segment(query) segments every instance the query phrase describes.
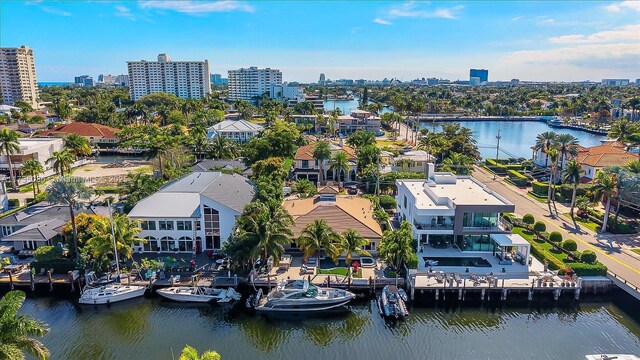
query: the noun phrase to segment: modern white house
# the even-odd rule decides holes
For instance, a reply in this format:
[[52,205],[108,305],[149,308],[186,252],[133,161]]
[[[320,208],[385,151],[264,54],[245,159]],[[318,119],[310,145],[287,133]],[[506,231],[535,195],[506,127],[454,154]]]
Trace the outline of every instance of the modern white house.
[[140,221],[142,230],[137,237],[147,240],[134,248],[136,252],[180,252],[189,253],[207,251],[219,251],[231,233],[236,221],[247,204],[253,200],[255,193],[253,184],[245,177],[235,174],[231,175],[218,172],[194,172],[168,184],[152,195],[138,202],[127,216]]
[[457,267],[485,267],[515,265],[512,269],[526,265],[529,258],[530,248],[528,243],[518,235],[511,233],[510,226],[502,218],[502,213],[515,211],[515,205],[489,189],[475,178],[468,176],[459,176],[446,172],[434,172],[434,164],[428,164],[427,179],[413,179],[395,180],[398,189],[397,202],[397,220],[411,223],[414,237],[418,242],[419,269],[425,269],[435,265]]
[[207,139],[213,139],[219,136],[225,137],[239,143],[245,143],[257,135],[260,131],[265,130],[263,126],[241,119],[242,120],[225,120],[208,128],[207,131]]
[[341,134],[350,134],[359,130],[367,131],[377,133],[380,131],[381,123],[381,118],[368,111],[362,110],[353,110],[350,115],[342,115],[338,116],[338,129]]
[[286,102],[289,106],[293,106],[296,104],[305,100],[305,93],[303,87],[299,85],[277,84],[272,84],[270,88],[270,98],[275,99],[281,102]]
[[[11,159],[14,171],[17,173],[21,168],[24,161],[34,159],[40,162],[45,170],[45,176],[52,167],[51,163],[47,163],[47,159],[51,157],[54,151],[59,151],[63,149],[64,145],[63,139],[59,138],[22,138],[18,139],[20,152],[12,155],[11,154]],[[0,158],[0,171],[8,173],[8,162],[7,155],[2,155]]]

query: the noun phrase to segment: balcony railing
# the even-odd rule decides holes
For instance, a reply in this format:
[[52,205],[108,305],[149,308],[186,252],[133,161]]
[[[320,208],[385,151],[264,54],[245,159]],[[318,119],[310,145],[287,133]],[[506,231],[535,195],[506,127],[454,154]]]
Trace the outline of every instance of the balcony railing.
[[433,224],[419,223],[414,221],[414,226],[419,230],[453,230],[454,227],[453,224]]
[[511,225],[507,222],[501,218],[500,220],[499,218],[498,224],[493,224],[485,226],[463,226],[463,230],[468,231],[510,231],[511,229]]

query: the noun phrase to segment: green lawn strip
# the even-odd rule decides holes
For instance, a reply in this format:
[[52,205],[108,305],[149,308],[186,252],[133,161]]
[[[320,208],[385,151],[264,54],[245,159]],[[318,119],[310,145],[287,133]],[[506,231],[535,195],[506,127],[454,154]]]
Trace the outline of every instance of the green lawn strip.
[[[597,232],[597,229],[600,225],[596,223],[589,220],[585,220],[578,217],[575,217],[575,219],[576,223],[589,229],[594,232]],[[562,215],[573,221],[571,218],[570,214],[566,213]]]
[[341,267],[336,267],[338,268],[326,269],[317,269],[317,274],[328,275],[336,275],[347,276],[349,272],[347,268]]
[[520,235],[528,241],[532,243],[534,242],[543,249],[547,253],[561,261],[565,262],[567,256],[564,252],[554,249],[550,243],[543,240],[538,240],[534,234],[523,228],[519,227],[513,227],[512,232]]

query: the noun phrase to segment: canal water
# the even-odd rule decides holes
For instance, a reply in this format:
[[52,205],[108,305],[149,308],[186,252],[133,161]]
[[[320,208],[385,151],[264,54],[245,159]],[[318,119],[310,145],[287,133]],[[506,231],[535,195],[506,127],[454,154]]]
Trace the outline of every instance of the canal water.
[[356,359],[543,359],[579,360],[589,353],[640,353],[640,325],[637,321],[637,304],[583,301],[576,306],[551,307],[525,304],[518,307],[474,307],[456,308],[413,307],[409,318],[404,321],[388,322],[382,320],[370,302],[364,299],[354,305],[351,313],[313,318],[265,318],[246,312],[239,303],[235,307],[187,306],[166,302],[157,298],[135,300],[106,307],[79,307],[69,300],[42,297],[27,300],[21,311],[48,323],[52,331],[42,339],[56,359],[172,359],[186,343],[201,350],[214,349],[221,354],[223,360],[250,359],[303,359],[307,360]]

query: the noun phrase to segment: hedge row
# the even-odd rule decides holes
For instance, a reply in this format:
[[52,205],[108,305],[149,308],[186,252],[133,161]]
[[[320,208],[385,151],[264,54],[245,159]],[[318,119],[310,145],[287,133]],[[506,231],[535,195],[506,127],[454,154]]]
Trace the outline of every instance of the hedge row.
[[544,196],[546,197],[548,194],[549,183],[543,183],[538,181],[534,181],[531,183],[532,187],[532,192],[537,195]]
[[43,262],[35,261],[30,264],[31,268],[35,269],[38,274],[43,267],[46,270],[53,268],[54,273],[61,274],[65,274],[71,271],[75,270],[76,267],[73,261],[57,261]]
[[509,178],[515,185],[520,186],[524,186],[528,185],[528,179],[526,176],[515,170],[508,170],[508,176]]

